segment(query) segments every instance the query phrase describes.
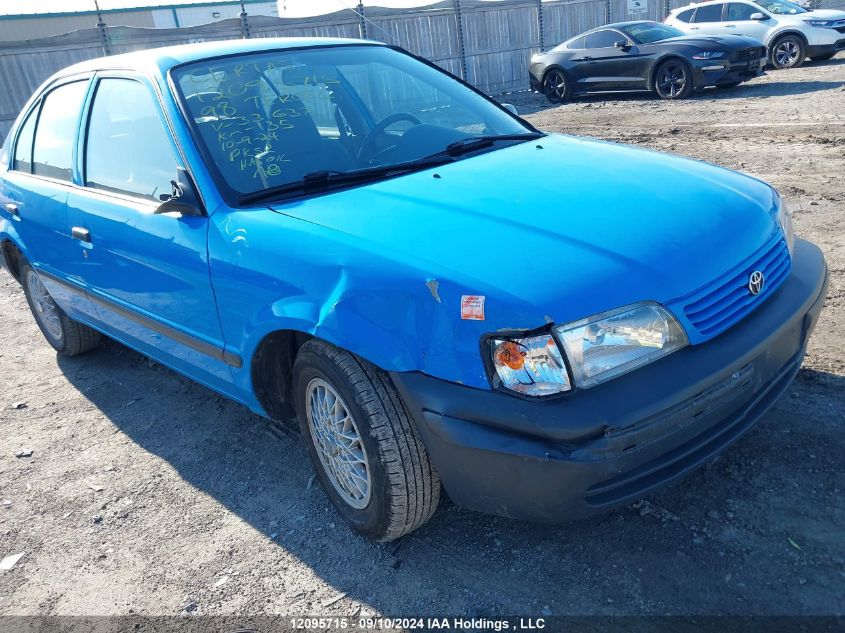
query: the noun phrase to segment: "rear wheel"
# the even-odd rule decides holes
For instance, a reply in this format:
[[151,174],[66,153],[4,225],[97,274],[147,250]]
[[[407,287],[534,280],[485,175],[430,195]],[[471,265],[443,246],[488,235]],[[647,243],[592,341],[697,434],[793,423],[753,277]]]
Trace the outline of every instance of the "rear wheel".
[[772,46],[770,56],[772,65],[778,69],[794,68],[800,66],[803,62],[805,58],[805,47],[804,42],[799,36],[790,34],[781,37],[775,41]]
[[543,87],[544,93],[548,100],[553,103],[562,103],[568,100],[571,96],[571,90],[568,78],[562,69],[551,69],[545,76],[543,82]]
[[26,298],[38,326],[49,343],[56,351],[65,356],[73,356],[87,352],[96,347],[100,341],[100,334],[91,328],[69,318],[66,314],[55,302],[37,272],[28,264],[23,264],[20,277]]
[[826,61],[832,59],[836,54],[836,52],[832,52],[834,53],[829,53],[821,55],[814,56],[810,58],[813,61]]
[[686,98],[692,94],[694,88],[693,83],[692,74],[687,64],[679,59],[670,59],[661,63],[657,69],[655,75],[654,90],[660,98],[669,100]]
[[300,349],[294,365],[294,386],[298,420],[313,464],[324,489],[339,513],[361,534],[382,541],[394,540],[418,528],[432,516],[439,501],[440,483],[412,421],[401,399],[386,374],[366,361],[322,341],[311,340]]

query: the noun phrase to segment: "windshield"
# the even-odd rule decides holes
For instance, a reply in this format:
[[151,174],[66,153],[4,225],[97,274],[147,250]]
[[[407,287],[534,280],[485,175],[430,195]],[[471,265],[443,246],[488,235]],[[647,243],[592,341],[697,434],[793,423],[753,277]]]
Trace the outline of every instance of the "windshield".
[[769,12],[773,14],[785,14],[785,15],[806,13],[807,11],[799,5],[783,0],[762,0],[757,3]]
[[646,44],[685,35],[685,33],[675,27],[655,22],[648,22],[629,25],[621,29],[633,40],[639,44]]
[[[188,64],[174,69],[173,75],[199,143],[205,147],[207,157],[228,187],[238,195],[273,190],[320,172],[344,172],[409,163],[445,150],[448,145],[473,137],[530,134],[533,130],[446,74],[398,51],[383,46],[356,45],[238,55]],[[477,147],[488,150],[503,146],[499,142]]]

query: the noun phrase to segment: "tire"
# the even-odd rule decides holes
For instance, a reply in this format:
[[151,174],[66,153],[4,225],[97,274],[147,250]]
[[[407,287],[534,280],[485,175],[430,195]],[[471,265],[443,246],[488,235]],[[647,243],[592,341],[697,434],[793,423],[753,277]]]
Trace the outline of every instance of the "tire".
[[71,357],[87,352],[98,346],[101,338],[100,333],[87,326],[70,319],[52,298],[35,270],[28,263],[23,263],[20,270],[20,279],[28,304],[38,326],[50,345],[61,355]]
[[827,61],[833,58],[837,53],[833,52],[834,53],[829,53],[821,55],[810,57],[811,60],[816,62],[823,61]]
[[694,89],[692,72],[687,63],[677,58],[671,58],[660,63],[655,72],[654,79],[654,90],[661,99],[672,100],[687,98],[692,94]]
[[[432,516],[439,502],[440,483],[412,420],[398,394],[385,373],[366,361],[323,341],[311,340],[301,347],[294,365],[294,397],[300,428],[317,475],[330,500],[340,514],[362,535],[385,542],[400,538],[421,526]],[[343,437],[330,427],[331,417],[339,417],[346,421],[342,428]]]
[[775,69],[797,68],[804,62],[806,54],[806,48],[803,39],[797,35],[791,34],[787,34],[777,39],[772,45],[770,51],[770,62]]
[[543,91],[547,99],[552,103],[563,103],[569,100],[571,96],[571,88],[569,80],[563,70],[555,68],[547,72],[543,79]]

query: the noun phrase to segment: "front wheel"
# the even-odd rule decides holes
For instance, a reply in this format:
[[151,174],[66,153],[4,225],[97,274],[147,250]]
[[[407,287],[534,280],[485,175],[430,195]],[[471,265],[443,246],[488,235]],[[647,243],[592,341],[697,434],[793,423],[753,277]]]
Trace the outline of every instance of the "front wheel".
[[361,534],[382,541],[394,540],[418,528],[432,516],[439,502],[440,482],[430,463],[427,452],[401,399],[386,374],[366,361],[323,341],[311,340],[300,349],[294,365],[294,387],[298,420],[313,464],[329,499],[342,516]]
[[777,69],[795,68],[802,64],[806,56],[804,42],[798,35],[786,35],[776,40],[771,49],[770,59],[773,66]]
[[543,87],[544,93],[548,100],[553,103],[562,103],[570,99],[571,93],[569,81],[564,71],[557,69],[551,69],[545,76],[543,82]]
[[692,93],[694,88],[692,74],[687,64],[679,59],[670,59],[661,63],[656,72],[654,85],[655,91],[660,98],[670,100],[688,98]]
[[21,281],[27,301],[38,326],[49,343],[56,351],[65,356],[73,356],[87,352],[96,347],[100,341],[100,334],[91,328],[69,318],[65,312],[56,304],[37,272],[28,264],[23,264],[21,268]]

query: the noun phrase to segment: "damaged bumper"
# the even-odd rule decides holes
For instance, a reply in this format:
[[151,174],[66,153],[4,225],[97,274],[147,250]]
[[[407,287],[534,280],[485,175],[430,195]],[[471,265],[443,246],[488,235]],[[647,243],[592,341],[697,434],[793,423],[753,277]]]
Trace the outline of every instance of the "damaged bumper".
[[421,435],[446,490],[456,504],[476,510],[530,521],[553,522],[590,515],[634,500],[692,471],[734,442],[762,416],[785,391],[800,368],[806,344],[822,306],[827,282],[826,264],[818,247],[797,239],[792,274],[766,302],[731,329],[707,343],[692,346],[616,380],[552,401],[532,402],[496,392],[470,388],[417,373],[392,373],[392,377],[416,421]]

